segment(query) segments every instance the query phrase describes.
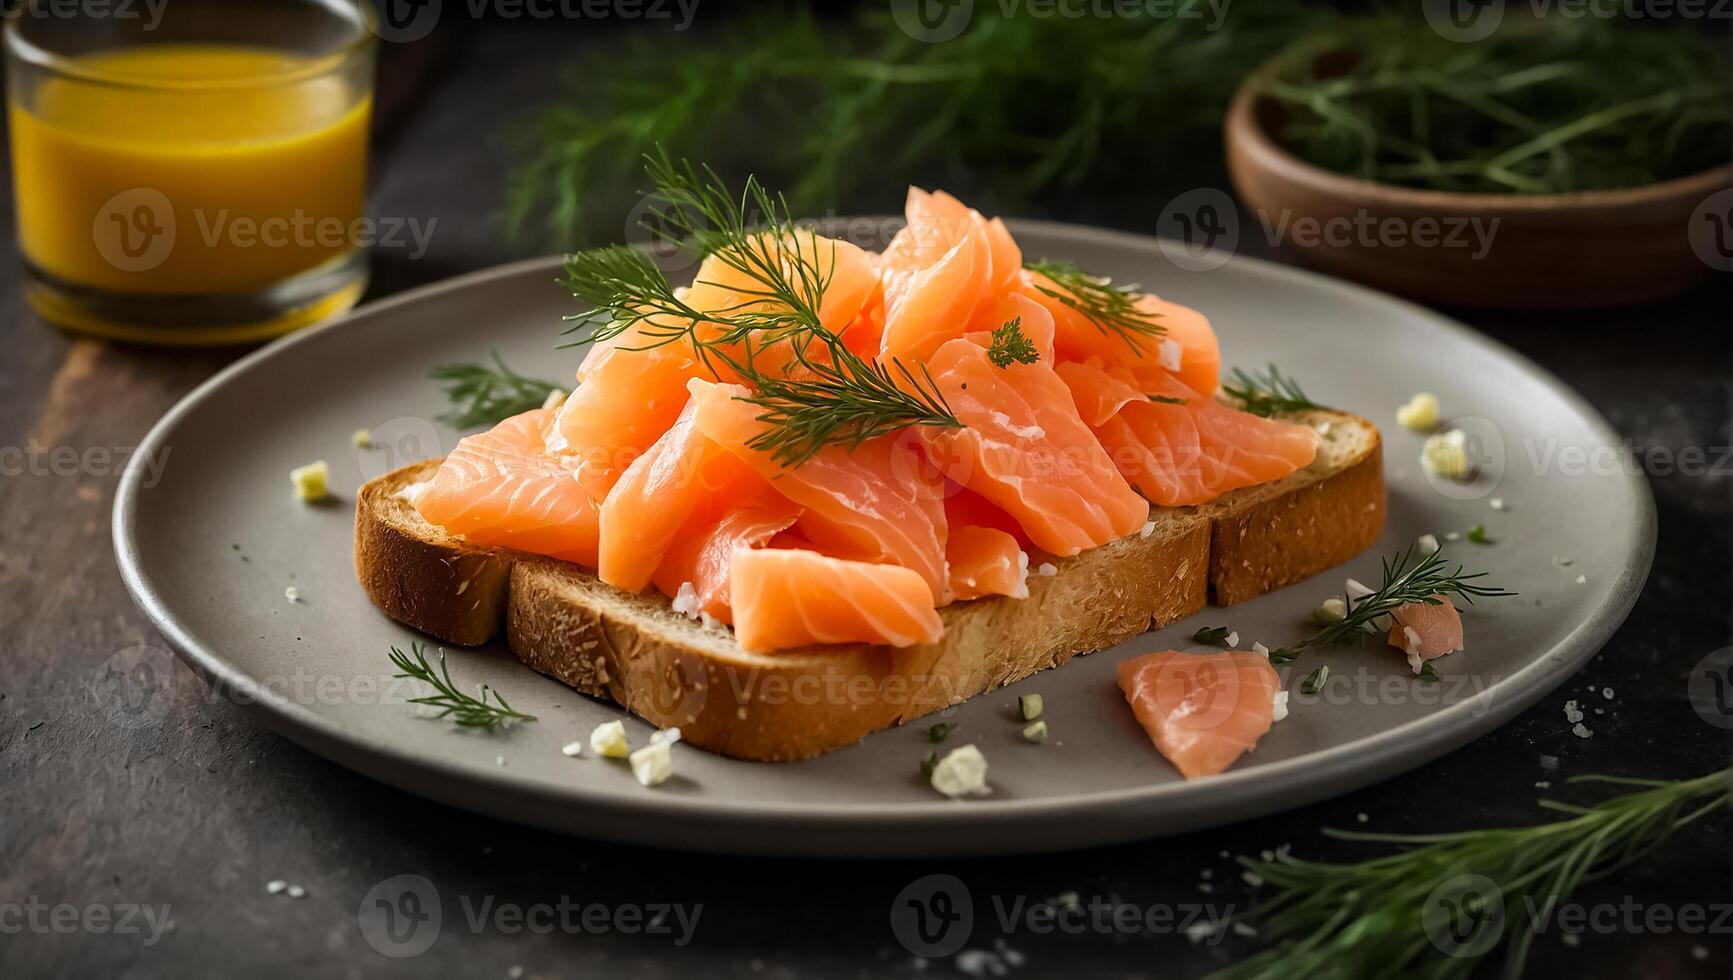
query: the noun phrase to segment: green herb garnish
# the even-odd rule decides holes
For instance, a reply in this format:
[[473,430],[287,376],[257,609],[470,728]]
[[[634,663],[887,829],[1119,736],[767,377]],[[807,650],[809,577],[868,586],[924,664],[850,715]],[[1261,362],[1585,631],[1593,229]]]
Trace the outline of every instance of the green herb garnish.
[[1462,978],[1472,974],[1481,960],[1503,946],[1503,977],[1520,977],[1534,937],[1580,884],[1606,877],[1642,858],[1679,830],[1726,808],[1733,793],[1733,768],[1694,779],[1675,782],[1595,776],[1575,777],[1572,784],[1596,782],[1640,788],[1586,808],[1543,799],[1541,805],[1571,818],[1535,826],[1421,835],[1402,835],[1324,830],[1327,836],[1342,840],[1398,845],[1404,851],[1357,863],[1340,864],[1303,861],[1282,853],[1270,860],[1240,860],[1271,894],[1253,909],[1260,936],[1271,945],[1260,953],[1213,975],[1213,980],[1258,980],[1315,976],[1353,980],[1403,976]]
[[1269,364],[1266,374],[1258,375],[1235,368],[1229,381],[1222,384],[1223,392],[1241,403],[1242,411],[1264,417],[1319,408],[1317,404],[1311,401],[1293,378],[1284,375],[1274,364]]
[[1485,526],[1481,524],[1477,524],[1470,529],[1466,535],[1467,540],[1476,544],[1488,544],[1493,543],[1488,536]]
[[1172,396],[1156,395],[1152,394],[1147,396],[1150,401],[1156,403],[1184,406],[1189,404],[1191,400]]
[[444,651],[440,652],[437,668],[429,663],[421,644],[416,642],[408,655],[394,645],[390,650],[390,659],[400,672],[393,677],[420,680],[432,686],[436,694],[409,699],[409,703],[433,706],[441,709],[436,718],[449,718],[462,727],[491,729],[511,722],[536,720],[535,716],[515,711],[500,693],[483,684],[480,698],[472,697],[457,690],[447,667]]
[[994,330],[987,355],[995,366],[1004,368],[1013,363],[1030,364],[1038,362],[1040,358],[1039,353],[1021,328],[1021,316],[1013,318]]
[[439,383],[452,407],[438,418],[456,428],[471,428],[495,425],[506,418],[543,406],[551,393],[559,389],[555,383],[521,376],[506,365],[498,353],[494,350],[491,363],[460,363],[437,366],[428,376]]
[[1350,21],[1299,42],[1278,58],[1278,70],[1262,82],[1262,93],[1281,107],[1278,138],[1297,155],[1327,169],[1372,181],[1451,192],[1510,194],[1551,194],[1643,186],[1725,165],[1733,132],[1733,105],[1726,82],[1729,64],[1723,40],[1689,30],[1634,30],[1617,19],[1552,17],[1520,23],[1510,19],[1489,37],[1465,44],[1444,36],[1419,19],[1383,16]]
[[938,722],[930,726],[926,733],[929,741],[935,743],[942,742],[958,727],[958,723],[950,722]]
[[1303,679],[1300,686],[1300,692],[1307,696],[1315,695],[1322,690],[1326,682],[1330,671],[1329,666],[1325,663],[1314,670]]
[[[579,343],[624,339],[629,351],[686,343],[713,372],[718,361],[755,389],[743,399],[764,410],[758,418],[768,426],[747,443],[785,466],[799,465],[828,444],[851,445],[910,426],[961,427],[924,365],[912,369],[899,360],[870,361],[853,352],[818,316],[834,267],[835,243],[797,227],[785,201],[748,177],[742,194],[733,194],[712,171],[673,161],[664,153],[646,159],[656,199],[666,206],[651,227],[692,254],[713,258],[747,281],[731,288],[747,298],[724,310],[701,311],[685,303],[647,253],[620,245],[568,255],[566,286],[595,309],[572,317],[570,332],[586,331]],[[767,349],[779,345],[777,367],[764,366]]]
[[1460,563],[1453,569],[1447,565],[1441,549],[1414,559],[1419,547],[1412,545],[1395,556],[1382,560],[1382,582],[1379,588],[1360,598],[1347,598],[1344,619],[1324,627],[1310,637],[1271,651],[1270,660],[1277,664],[1290,663],[1306,650],[1334,646],[1363,635],[1375,621],[1403,606],[1414,603],[1439,604],[1442,597],[1459,597],[1473,605],[1474,599],[1516,595],[1499,588],[1476,584],[1486,573],[1465,574]]
[[1441,680],[1441,676],[1434,665],[1429,661],[1422,663],[1417,675],[1420,680],[1431,682],[1436,682]]
[[1216,645],[1221,644],[1231,631],[1228,626],[1221,626],[1217,627],[1207,627],[1201,628],[1194,634],[1193,639],[1195,643]]
[[920,770],[923,781],[930,783],[934,772],[940,760],[939,754],[937,750],[933,750],[923,759],[920,765]]
[[1140,357],[1143,352],[1142,340],[1164,336],[1166,331],[1155,315],[1144,311],[1135,304],[1140,291],[1136,285],[1116,285],[1109,279],[1084,272],[1069,261],[1043,260],[1025,263],[1027,268],[1050,279],[1054,285],[1035,284],[1039,291],[1078,312],[1102,333],[1117,335]]

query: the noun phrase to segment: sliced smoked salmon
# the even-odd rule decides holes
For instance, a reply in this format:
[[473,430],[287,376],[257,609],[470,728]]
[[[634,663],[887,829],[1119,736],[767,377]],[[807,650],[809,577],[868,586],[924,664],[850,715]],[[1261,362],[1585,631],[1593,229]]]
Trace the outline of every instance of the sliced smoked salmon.
[[828,445],[796,467],[784,468],[767,453],[748,444],[769,426],[759,418],[763,410],[740,398],[750,393],[744,387],[693,381],[691,386],[696,408],[695,422],[698,430],[751,465],[779,492],[805,510],[798,527],[812,540],[846,558],[893,563],[916,571],[940,601],[947,599],[948,583],[944,553],[946,527],[941,484],[922,464],[914,440],[894,434],[869,440],[857,446]]
[[756,548],[768,544],[779,534],[788,530],[800,516],[801,509],[779,496],[766,494],[765,498],[728,511],[719,517],[704,519],[689,527],[669,550],[655,574],[654,580],[658,588],[669,596],[678,597],[684,588],[691,587],[693,608],[678,610],[693,615],[700,613],[725,623],[732,623],[731,584],[734,551],[738,548]]
[[509,547],[594,566],[597,562],[599,506],[579,481],[583,461],[575,456],[550,454],[545,451],[554,411],[539,408],[505,420],[491,430],[462,439],[413,501],[417,510],[428,521],[480,545]]
[[1071,292],[1063,285],[1038,270],[1024,270],[1018,285],[1018,292],[1046,308],[1054,320],[1056,357],[1060,360],[1084,361],[1094,357],[1131,369],[1140,376],[1149,371],[1167,371],[1195,390],[1213,395],[1218,388],[1221,362],[1218,341],[1206,318],[1198,311],[1143,293],[1131,298],[1135,310],[1160,330],[1152,335],[1117,332],[1102,326],[1078,310]]
[[1434,596],[1436,603],[1417,602],[1404,605],[1391,612],[1391,626],[1387,639],[1388,643],[1404,652],[1413,671],[1418,675],[1424,662],[1464,649],[1464,632],[1460,614],[1448,596]]
[[965,600],[988,595],[1003,595],[1025,599],[1029,594],[1027,580],[1029,564],[1028,557],[1016,538],[1007,532],[990,527],[965,525],[950,527],[947,545],[951,589],[954,599]]
[[936,641],[944,630],[930,590],[919,573],[894,565],[842,560],[803,550],[751,549],[742,547],[735,550],[730,589],[737,643],[746,650],[773,650],[815,644],[867,643],[903,647]]
[[944,475],[974,491],[1013,516],[1036,545],[1052,554],[1066,556],[1113,541],[1141,528],[1148,518],[1148,503],[1134,492],[1078,415],[1069,390],[1050,366],[1042,363],[995,366],[982,346],[960,339],[942,345],[927,365],[963,429],[926,428],[920,433]]
[[1163,506],[1183,506],[1204,503],[1231,490],[1280,479],[1310,464],[1317,453],[1318,433],[1309,427],[1256,416],[1219,403],[1158,372],[1134,380],[1128,371],[1112,369],[1094,361],[1062,363],[1056,371],[1067,384],[1084,418],[1092,420],[1093,431],[1123,476],[1151,502]]
[[1231,652],[1197,655],[1169,651],[1144,655],[1118,664],[1118,682],[1137,719],[1159,750],[1188,780],[1221,773],[1245,752],[1251,751],[1273,723],[1280,679],[1267,657],[1257,653]]

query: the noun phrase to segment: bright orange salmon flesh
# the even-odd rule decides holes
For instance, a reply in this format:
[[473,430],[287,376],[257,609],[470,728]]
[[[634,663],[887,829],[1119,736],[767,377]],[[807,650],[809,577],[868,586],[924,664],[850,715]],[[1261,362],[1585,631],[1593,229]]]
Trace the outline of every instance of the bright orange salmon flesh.
[[1118,681],[1137,719],[1159,751],[1188,779],[1220,774],[1244,753],[1251,751],[1273,723],[1280,680],[1266,655],[1257,653],[1231,652],[1196,655],[1169,651],[1149,654],[1118,664]]
[[[816,325],[901,384],[919,377],[960,425],[918,425],[827,444],[794,463],[764,443],[777,426],[741,376],[802,378],[815,370],[808,353],[779,336],[750,349],[751,371],[702,354],[689,338],[654,344],[648,338],[687,329],[715,349],[738,338],[707,318],[773,312],[777,301],[743,269],[712,255],[679,295],[693,322],[670,322],[666,311],[590,348],[563,406],[524,413],[463,441],[412,499],[425,519],[471,541],[570,559],[621,590],[659,590],[683,614],[732,627],[743,648],[766,651],[822,644],[914,645],[935,642],[944,632],[937,607],[982,597],[1027,598],[1029,569],[1142,531],[1153,507],[1198,504],[1234,489],[1280,479],[1312,462],[1319,438],[1311,428],[1248,415],[1215,399],[1222,357],[1207,318],[1166,298],[1134,292],[1126,305],[1147,328],[1128,332],[1098,323],[1058,269],[1025,256],[1008,229],[945,193],[910,190],[904,227],[881,255],[804,230],[751,239],[754,252],[772,265],[814,260],[826,275],[790,278]],[[1189,776],[1221,771],[1268,727],[1274,682],[1267,663],[1207,660],[1220,679],[1201,689],[1241,700],[1219,729],[1202,730],[1171,703],[1207,664],[1194,657],[1161,673],[1147,657],[1122,682],[1157,745]],[[1415,610],[1418,657],[1455,639]],[[1011,356],[995,343],[995,332],[1015,322],[1024,344]]]

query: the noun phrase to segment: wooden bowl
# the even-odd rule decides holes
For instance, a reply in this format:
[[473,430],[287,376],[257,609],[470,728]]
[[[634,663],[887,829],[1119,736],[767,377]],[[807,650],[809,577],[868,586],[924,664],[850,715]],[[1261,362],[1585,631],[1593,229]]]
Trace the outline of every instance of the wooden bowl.
[[1722,166],[1696,175],[1631,189],[1548,195],[1471,194],[1413,189],[1364,180],[1325,170],[1295,157],[1273,139],[1282,107],[1253,91],[1256,75],[1238,91],[1225,122],[1225,146],[1231,179],[1241,200],[1253,213],[1257,233],[1269,233],[1319,269],[1385,290],[1441,305],[1504,309],[1553,310],[1594,308],[1650,301],[1683,291],[1714,270],[1692,247],[1691,226],[1711,195],[1733,184],[1733,166]]

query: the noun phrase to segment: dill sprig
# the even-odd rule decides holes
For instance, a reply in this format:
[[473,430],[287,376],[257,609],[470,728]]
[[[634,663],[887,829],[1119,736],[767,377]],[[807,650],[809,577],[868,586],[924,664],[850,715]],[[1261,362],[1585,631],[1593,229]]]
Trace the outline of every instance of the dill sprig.
[[1108,278],[1095,276],[1081,270],[1073,262],[1042,259],[1026,263],[1025,267],[1049,278],[1058,288],[1036,285],[1040,291],[1078,312],[1103,333],[1119,335],[1138,357],[1144,352],[1140,340],[1164,336],[1166,332],[1156,315],[1143,311],[1135,303],[1140,291],[1137,285],[1116,285]]
[[[580,343],[613,340],[632,332],[630,351],[686,342],[715,375],[719,362],[755,389],[743,399],[765,410],[758,418],[770,427],[747,443],[787,466],[798,465],[829,444],[850,445],[913,425],[961,427],[924,367],[912,369],[899,360],[871,361],[849,349],[839,335],[825,326],[819,314],[835,268],[835,244],[797,226],[786,201],[749,176],[741,193],[735,195],[712,170],[672,161],[664,151],[646,159],[655,199],[666,206],[647,226],[694,254],[715,259],[739,276],[726,287],[741,300],[720,310],[698,310],[681,298],[660,268],[642,251],[618,245],[572,254],[566,260],[567,287],[594,310],[573,317],[568,333],[588,328]],[[772,345],[782,345],[778,368],[764,368],[765,353]]]
[[449,673],[444,651],[440,652],[437,668],[429,663],[422,645],[418,642],[413,644],[408,655],[395,646],[390,648],[390,659],[400,672],[393,677],[418,680],[431,685],[436,694],[409,699],[409,703],[428,705],[441,709],[435,718],[449,718],[462,727],[491,729],[511,722],[536,720],[535,716],[515,711],[500,693],[483,684],[479,699],[458,691]]
[[1040,356],[1032,341],[1023,333],[1021,326],[1021,316],[1016,316],[993,331],[988,351],[989,358],[996,367],[1004,368],[1013,363],[1030,364],[1039,362]]
[[1222,392],[1241,403],[1242,410],[1255,415],[1270,417],[1277,414],[1315,409],[1321,407],[1309,399],[1294,378],[1284,375],[1272,362],[1264,374],[1249,373],[1237,367],[1233,370],[1231,380],[1222,384]]
[[1331,647],[1362,636],[1373,629],[1378,620],[1403,606],[1415,603],[1439,605],[1442,597],[1458,597],[1472,605],[1475,599],[1512,596],[1516,593],[1478,583],[1487,573],[1465,574],[1461,563],[1451,568],[1441,551],[1434,551],[1413,560],[1419,546],[1412,545],[1396,555],[1382,560],[1382,582],[1378,588],[1363,597],[1347,596],[1344,619],[1323,628],[1312,636],[1271,651],[1269,660],[1277,664],[1290,663],[1306,650]]
[[428,376],[439,383],[452,407],[438,417],[455,428],[469,428],[494,425],[508,417],[542,406],[559,386],[551,382],[520,375],[507,366],[496,350],[491,355],[493,363],[458,363],[436,366]]
[[1677,782],[1593,776],[1575,777],[1571,783],[1598,782],[1639,788],[1586,808],[1544,799],[1540,805],[1571,818],[1531,827],[1488,829],[1425,835],[1398,835],[1325,830],[1326,835],[1341,840],[1394,844],[1407,850],[1358,863],[1338,864],[1298,860],[1283,852],[1268,860],[1240,859],[1252,877],[1274,893],[1252,910],[1267,949],[1213,976],[1211,980],[1251,980],[1319,976],[1352,980],[1393,976],[1466,977],[1492,952],[1503,946],[1503,977],[1520,977],[1534,939],[1579,885],[1611,874],[1640,859],[1680,829],[1727,806],[1733,794],[1733,768]]

